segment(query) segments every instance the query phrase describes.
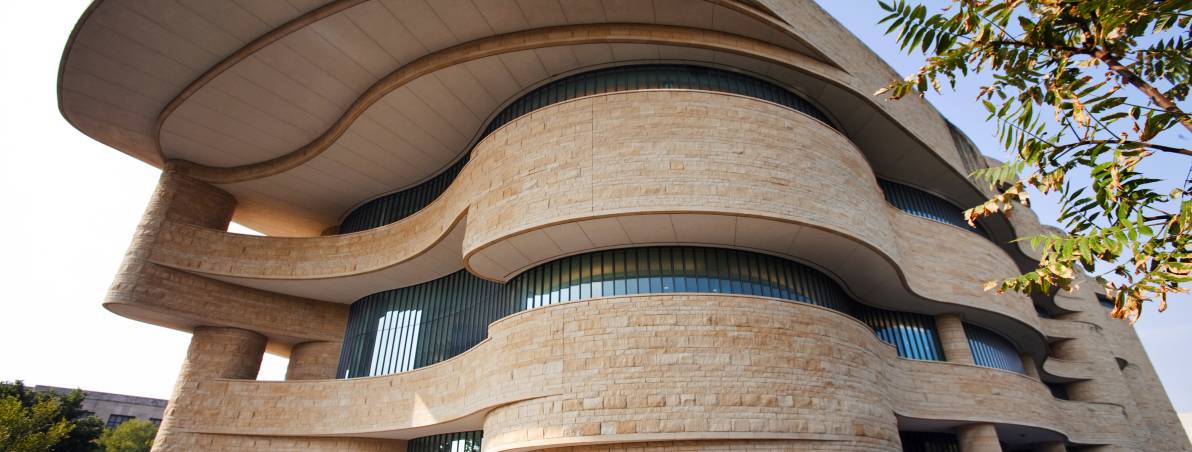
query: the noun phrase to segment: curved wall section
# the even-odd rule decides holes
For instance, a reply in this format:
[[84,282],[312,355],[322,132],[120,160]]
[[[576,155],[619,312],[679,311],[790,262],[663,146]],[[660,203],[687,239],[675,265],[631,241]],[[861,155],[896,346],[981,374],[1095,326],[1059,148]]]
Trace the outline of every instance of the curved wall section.
[[[793,109],[834,127],[826,114],[801,97],[775,84],[746,75],[719,69],[686,65],[636,65],[609,68],[585,72],[555,81],[535,89],[513,101],[492,119],[477,138],[477,142],[511,121],[545,107],[577,98],[615,92],[668,89],[694,90],[730,93],[767,101]],[[460,160],[433,178],[413,187],[374,199],[356,208],[346,215],[340,226],[339,233],[350,233],[382,226],[409,216],[426,206],[444,192],[470,158],[470,149]]]
[[517,312],[550,305],[602,297],[676,293],[711,293],[760,296],[816,305],[854,316],[873,328],[880,339],[896,347],[901,357],[925,360],[944,360],[932,316],[883,310],[863,305],[850,298],[835,282],[817,270],[789,260],[753,252],[701,247],[643,247],[600,251],[558,259],[526,271],[504,285],[484,280],[463,271],[426,283],[367,296],[352,305],[337,377],[344,378],[384,375],[421,368],[461,354],[487,338],[488,324]]

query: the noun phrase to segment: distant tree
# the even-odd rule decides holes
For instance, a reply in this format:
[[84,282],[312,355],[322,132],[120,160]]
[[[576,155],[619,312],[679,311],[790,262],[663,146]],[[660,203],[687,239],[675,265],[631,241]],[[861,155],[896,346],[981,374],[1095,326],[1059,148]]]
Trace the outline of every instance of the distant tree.
[[101,436],[95,442],[106,452],[146,452],[150,450],[157,431],[157,426],[151,422],[139,419],[134,419],[120,424],[116,427],[105,430]]
[[39,400],[30,406],[26,406],[19,398],[12,396],[2,396],[0,400],[0,450],[14,452],[48,452],[68,435],[73,427],[71,423],[58,415],[60,406],[58,400],[51,398],[46,398]]
[[[20,380],[13,382],[0,382],[0,399],[11,399],[16,401],[22,409],[30,413],[38,406],[46,405],[54,407],[54,411],[48,414],[53,421],[52,425],[56,425],[60,421],[65,422],[69,427],[64,435],[56,440],[47,450],[51,452],[90,452],[99,450],[93,441],[99,437],[103,429],[103,422],[80,408],[85,395],[81,390],[76,389],[65,395],[49,392],[39,392],[30,390]],[[7,424],[5,420],[0,420],[0,433]],[[48,429],[51,425],[47,424],[42,426]],[[8,450],[1,446],[0,450]],[[5,444],[0,440],[0,445]]]
[[[1144,300],[1158,299],[1160,312],[1166,308],[1167,294],[1186,292],[1192,273],[1192,180],[1160,180],[1142,173],[1139,164],[1156,153],[1192,157],[1192,149],[1173,144],[1172,130],[1192,133],[1192,121],[1186,105],[1192,71],[1192,0],[958,0],[935,14],[923,6],[900,1],[878,3],[888,14],[882,21],[904,50],[925,52],[929,57],[918,72],[883,89],[895,99],[933,89],[985,70],[992,75],[992,82],[977,93],[1011,158],[1002,166],[976,172],[973,176],[988,181],[1000,194],[965,213],[969,221],[1011,210],[1015,202],[1028,203],[1026,187],[1060,195],[1060,221],[1067,233],[1024,238],[1043,255],[1035,270],[985,285],[987,290],[1047,293],[1055,289],[1073,289],[1078,266],[1095,275],[1116,303],[1111,316],[1137,321]],[[1116,284],[1103,278],[1110,273],[1117,276]]]

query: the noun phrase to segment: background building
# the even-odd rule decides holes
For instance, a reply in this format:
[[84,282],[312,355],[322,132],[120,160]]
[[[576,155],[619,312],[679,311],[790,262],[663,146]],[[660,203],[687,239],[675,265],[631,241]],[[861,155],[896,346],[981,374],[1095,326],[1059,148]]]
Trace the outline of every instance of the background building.
[[[887,103],[870,94],[897,75],[814,4],[804,1],[530,1],[144,2],[96,1],[80,20],[62,59],[59,96],[62,114],[84,134],[165,170],[104,306],[122,316],[195,333],[155,446],[160,450],[536,450],[1058,450],[1088,447],[1127,450],[1189,450],[1188,441],[1133,330],[1109,318],[1089,283],[1079,292],[1032,298],[982,292],[980,281],[1033,266],[1032,251],[1009,240],[1044,230],[1026,209],[969,228],[959,209],[989,195],[963,176],[988,164],[967,138],[919,98]],[[287,382],[254,381],[266,351],[290,357]],[[246,236],[225,232],[232,219],[270,236]]]
[[[90,413],[104,422],[106,428],[112,428],[132,419],[141,419],[160,425],[167,405],[167,400],[93,391],[84,391],[85,397],[81,405],[81,409]],[[38,392],[53,392],[65,395],[69,394],[73,389],[41,385],[37,385],[33,389]]]

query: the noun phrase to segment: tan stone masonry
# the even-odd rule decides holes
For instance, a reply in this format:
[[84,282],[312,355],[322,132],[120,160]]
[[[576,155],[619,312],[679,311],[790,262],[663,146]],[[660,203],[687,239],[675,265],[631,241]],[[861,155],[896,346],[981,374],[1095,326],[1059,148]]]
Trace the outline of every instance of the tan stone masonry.
[[[947,419],[1027,425],[1062,432],[1077,443],[1125,434],[1119,406],[1080,402],[1055,402],[1041,383],[1021,374],[969,365],[901,359],[866,326],[842,314],[815,306],[759,297],[716,295],[654,295],[597,299],[556,305],[516,314],[491,325],[489,339],[464,354],[432,366],[389,376],[343,380],[276,382],[209,380],[176,402],[176,409],[190,414],[175,427],[185,432],[251,436],[320,435],[359,435],[390,430],[397,437],[419,437],[428,426],[485,413],[486,449],[495,451],[606,442],[733,439],[812,440],[827,446],[897,450],[895,413],[920,419]],[[477,429],[479,425],[460,424],[458,430]]]

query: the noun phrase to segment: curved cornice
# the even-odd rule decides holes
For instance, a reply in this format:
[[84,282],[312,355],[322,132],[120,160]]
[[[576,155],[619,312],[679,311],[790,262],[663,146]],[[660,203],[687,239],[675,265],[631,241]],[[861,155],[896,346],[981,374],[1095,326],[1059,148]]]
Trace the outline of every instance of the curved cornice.
[[[808,56],[763,41],[722,32],[680,26],[629,24],[590,24],[533,29],[478,39],[423,56],[399,68],[376,82],[357,98],[328,129],[306,145],[280,156],[264,161],[233,167],[215,167],[187,161],[177,161],[178,167],[183,174],[205,182],[223,184],[247,181],[277,174],[297,167],[315,158],[334,144],[365,111],[389,93],[420,77],[441,69],[490,56],[525,50],[561,46],[606,43],[673,45],[726,52],[759,58],[769,62],[816,73],[823,78],[847,76],[837,69]],[[168,117],[170,110],[159,116],[157,135]]]

